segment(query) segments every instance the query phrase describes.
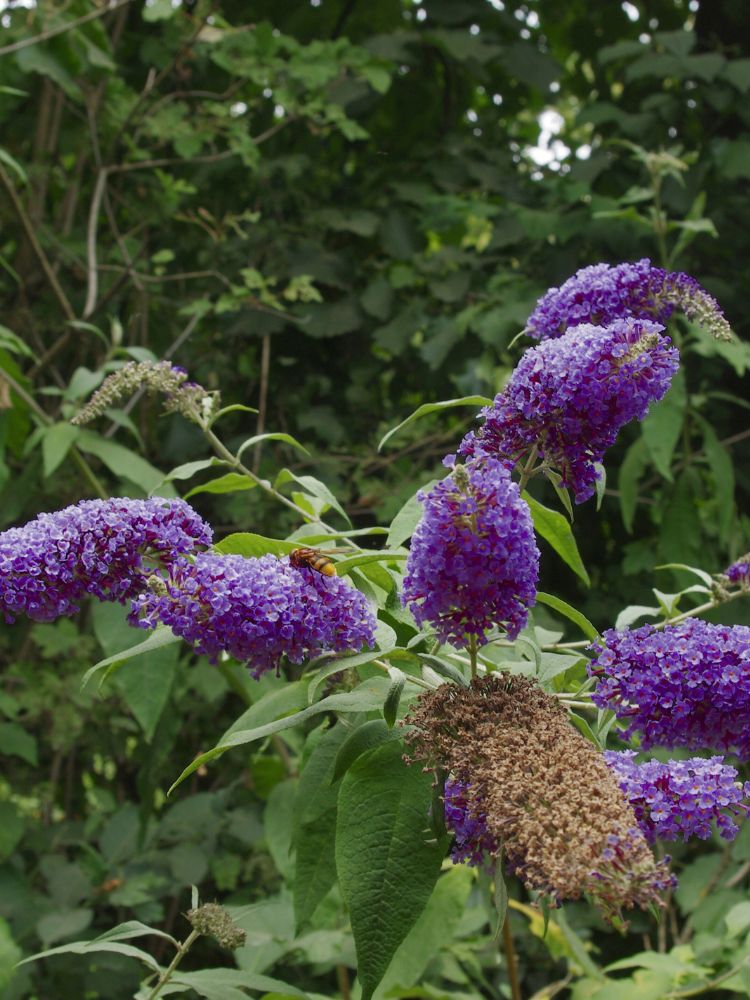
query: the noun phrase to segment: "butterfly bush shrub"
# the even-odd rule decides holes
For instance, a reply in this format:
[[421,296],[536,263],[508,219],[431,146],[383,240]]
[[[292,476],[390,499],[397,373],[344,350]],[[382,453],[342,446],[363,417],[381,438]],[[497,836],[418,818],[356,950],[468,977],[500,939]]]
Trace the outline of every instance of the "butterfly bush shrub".
[[[554,922],[566,902],[587,898],[611,926],[623,929],[636,910],[658,914],[669,908],[679,874],[660,842],[712,837],[734,838],[750,807],[750,784],[740,778],[741,762],[750,756],[750,627],[713,625],[699,615],[749,592],[750,562],[743,556],[722,573],[693,569],[700,582],[683,592],[692,609],[678,612],[676,599],[654,624],[598,630],[572,606],[539,590],[539,533],[571,566],[580,563],[571,527],[533,495],[546,478],[571,512],[567,491],[581,504],[598,488],[603,460],[625,425],[643,419],[668,392],[681,360],[669,326],[681,314],[722,340],[733,336],[717,302],[692,278],[642,261],[586,267],[539,300],[524,329],[533,338],[504,387],[444,462],[448,474],[412,499],[391,525],[388,547],[377,548],[377,529],[352,530],[332,523],[345,515],[325,483],[287,471],[273,484],[252,470],[218,437],[222,401],[168,362],[127,364],[109,378],[74,420],[89,423],[143,388],[200,428],[221,465],[291,511],[300,523],[288,540],[237,533],[212,546],[212,528],[184,501],[157,498],[88,500],[0,534],[0,607],[11,624],[21,614],[40,622],[78,613],[85,598],[125,603],[131,625],[186,644],[245,691],[236,671],[279,682],[223,739],[185,766],[174,787],[234,746],[250,745],[296,726],[311,735],[296,801],[293,893],[297,922],[303,927],[336,883],[351,920],[363,1000],[371,999],[395,954],[427,906],[446,857],[477,870],[493,886],[500,927],[507,920],[505,882]],[[219,939],[241,944],[242,934],[211,903],[192,926],[220,925]],[[534,620],[540,607],[584,635],[562,643]],[[505,923],[503,947],[511,994],[520,997],[511,932]],[[154,997],[174,974],[175,965],[150,975]],[[301,703],[275,701],[286,683],[303,692]],[[320,546],[326,559],[304,559],[302,550]],[[655,748],[677,754],[662,760],[646,755]]]

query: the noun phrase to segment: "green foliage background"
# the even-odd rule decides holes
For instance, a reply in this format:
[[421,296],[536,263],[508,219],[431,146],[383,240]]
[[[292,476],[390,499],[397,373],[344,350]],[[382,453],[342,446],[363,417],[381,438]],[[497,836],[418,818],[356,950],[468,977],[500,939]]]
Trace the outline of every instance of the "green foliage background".
[[[750,26],[742,3],[507,2],[476,0],[268,2],[122,2],[108,13],[83,0],[21,8],[9,0],[0,37],[0,290],[1,296],[0,527],[97,493],[145,495],[176,465],[209,455],[197,432],[147,399],[99,430],[75,431],[65,422],[108,372],[125,360],[169,356],[201,383],[261,412],[227,417],[230,444],[268,430],[294,435],[310,449],[305,456],[278,440],[246,452],[258,474],[272,479],[281,466],[328,482],[357,528],[388,522],[456,445],[474,410],[450,410],[408,427],[379,454],[381,436],[423,402],[498,392],[522,349],[514,341],[539,294],[585,264],[640,258],[692,274],[719,299],[740,338],[747,337],[750,181]],[[2,631],[0,841],[0,997],[130,997],[140,981],[136,963],[119,955],[66,956],[11,972],[17,957],[136,918],[183,936],[190,884],[232,906],[250,937],[235,962],[246,975],[267,974],[315,994],[348,998],[355,953],[347,919],[335,890],[313,912],[292,895],[294,794],[323,743],[319,731],[289,730],[194,774],[170,801],[164,793],[179,772],[248,706],[275,690],[295,711],[298,689],[276,679],[234,680],[168,646],[141,657],[99,691],[79,684],[90,664],[133,643],[120,609],[106,606],[52,625],[14,626]],[[641,427],[629,427],[610,454],[604,502],[576,509],[574,527],[591,588],[545,550],[542,587],[575,604],[601,629],[624,607],[686,585],[684,574],[654,567],[683,561],[716,573],[748,548],[747,343],[720,345],[685,323],[675,323],[685,375]],[[717,844],[675,848],[681,879],[669,920],[658,928],[638,916],[628,937],[609,935],[588,907],[577,903],[545,936],[519,896],[512,917],[527,994],[612,998],[669,996],[700,966],[718,974],[746,953],[750,838],[745,831],[730,851]],[[377,995],[480,998],[502,995],[506,978],[479,887],[466,869],[448,871]],[[254,491],[190,498],[222,535],[239,530],[284,537],[296,523]],[[335,805],[298,820],[296,851],[313,857],[321,824],[336,825]],[[559,153],[548,167],[535,163],[543,112],[559,115]],[[589,968],[644,951],[653,949],[604,988]],[[193,955],[196,967],[234,962],[205,943]],[[749,995],[750,979],[740,972],[714,989]],[[184,494],[200,481],[174,478],[158,491]],[[720,613],[723,621],[750,621],[740,601]]]

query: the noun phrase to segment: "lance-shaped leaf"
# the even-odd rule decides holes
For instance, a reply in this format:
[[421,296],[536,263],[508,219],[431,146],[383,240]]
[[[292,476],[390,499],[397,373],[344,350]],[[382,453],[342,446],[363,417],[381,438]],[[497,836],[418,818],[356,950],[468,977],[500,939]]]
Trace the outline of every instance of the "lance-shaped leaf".
[[484,396],[474,395],[432,403],[427,403],[420,406],[402,422],[388,432],[382,439],[377,449],[381,451],[385,444],[398,432],[424,416],[447,409],[464,406],[477,406],[484,407],[492,404],[492,400]]
[[402,760],[403,746],[395,742],[385,744],[361,756],[343,778],[340,792],[336,842],[336,861],[342,895],[349,910],[359,965],[358,973],[362,989],[362,1000],[370,1000],[398,948],[425,908],[438,876],[446,844],[436,841],[428,825],[433,780],[417,766],[409,767]]
[[547,541],[569,567],[589,586],[590,580],[586,569],[581,558],[576,542],[567,519],[558,512],[546,507],[524,492],[523,497],[529,505],[535,529],[538,534]]

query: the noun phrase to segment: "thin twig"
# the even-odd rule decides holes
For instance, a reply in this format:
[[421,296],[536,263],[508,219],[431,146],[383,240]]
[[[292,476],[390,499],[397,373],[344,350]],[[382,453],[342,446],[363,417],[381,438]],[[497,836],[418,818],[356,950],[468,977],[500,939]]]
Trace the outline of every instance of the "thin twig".
[[17,193],[13,183],[2,165],[0,165],[0,180],[8,195],[26,236],[39,262],[53,292],[67,320],[72,321],[76,320],[76,315],[59,282],[43,248],[37,239],[34,227]]
[[84,24],[113,12],[132,1],[130,0],[115,0],[110,5],[90,12],[55,28],[49,29],[29,38],[24,39],[0,48],[0,57],[20,50],[24,48],[39,44],[66,32],[77,28]]
[[[138,281],[146,283],[158,283],[207,278],[213,278],[223,283],[226,287],[231,288],[231,282],[219,272],[212,270],[207,270],[176,273],[178,274],[152,275],[142,272],[135,271],[132,267],[124,267],[116,265],[100,264],[96,268],[101,271],[117,272],[127,274],[133,278],[134,282]],[[105,195],[105,205],[107,200]]]
[[[256,435],[261,436],[265,430],[270,362],[270,334],[262,336],[258,414],[256,424]],[[262,441],[259,441],[254,450],[253,465],[253,471],[257,473],[259,471],[262,453]]]
[[509,913],[507,913],[503,924],[503,946],[506,958],[507,970],[510,987],[512,1000],[522,1000],[522,996],[518,971],[516,955],[509,923]]

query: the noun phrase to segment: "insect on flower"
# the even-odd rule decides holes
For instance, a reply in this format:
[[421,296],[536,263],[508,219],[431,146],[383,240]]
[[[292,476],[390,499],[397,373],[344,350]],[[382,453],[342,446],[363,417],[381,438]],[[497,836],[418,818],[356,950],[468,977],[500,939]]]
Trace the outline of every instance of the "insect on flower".
[[298,569],[306,566],[325,576],[336,576],[337,572],[334,563],[328,556],[344,550],[338,549],[320,550],[308,547],[303,547],[292,550],[289,554],[290,565]]

